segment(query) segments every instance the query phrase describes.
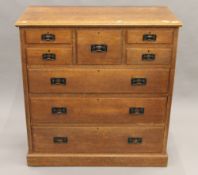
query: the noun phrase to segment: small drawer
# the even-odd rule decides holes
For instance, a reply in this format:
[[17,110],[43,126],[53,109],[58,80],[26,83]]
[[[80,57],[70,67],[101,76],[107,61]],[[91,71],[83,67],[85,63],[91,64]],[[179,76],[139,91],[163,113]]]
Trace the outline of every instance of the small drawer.
[[169,69],[158,68],[154,69],[150,69],[146,68],[142,69],[109,69],[79,68],[75,69],[71,68],[63,69],[65,68],[49,68],[45,69],[39,68],[30,68],[28,72],[29,85],[30,93],[167,93],[168,84],[169,76]]
[[127,48],[127,64],[141,64],[162,65],[166,65],[170,64],[170,63],[172,56],[172,49],[170,48],[147,48],[141,47],[143,48]]
[[173,34],[174,30],[170,28],[171,29],[167,28],[136,28],[132,29],[129,29],[127,32],[127,42],[130,43],[134,43],[132,44],[139,43],[159,43],[169,44],[173,42]]
[[80,64],[120,64],[121,62],[122,48],[122,40],[121,33],[123,33],[119,30],[101,30],[95,29],[97,30],[78,30],[77,33],[77,63]]
[[119,126],[107,127],[94,127],[96,126],[82,127],[71,126],[63,127],[41,127],[37,126],[32,128],[33,140],[33,151],[37,153],[158,153],[162,151],[163,144],[164,128],[162,127],[145,127],[141,126],[135,127],[124,126],[124,127]]
[[31,28],[30,29],[26,29],[25,34],[27,44],[28,43],[60,43],[71,44],[72,42],[72,34],[71,30],[60,28],[33,28],[35,29]]
[[140,123],[162,123],[165,121],[166,101],[166,97],[145,98],[119,97],[75,97],[47,96],[43,97],[39,96],[37,97],[31,97],[30,101],[31,117],[31,121],[34,123],[44,122],[47,123],[79,123],[77,124],[86,123],[123,123],[127,124]]
[[72,64],[72,49],[70,48],[64,48],[48,47],[44,47],[40,48],[36,47],[32,48],[31,46],[31,48],[27,48],[26,52],[27,54],[27,63],[30,65],[57,65]]

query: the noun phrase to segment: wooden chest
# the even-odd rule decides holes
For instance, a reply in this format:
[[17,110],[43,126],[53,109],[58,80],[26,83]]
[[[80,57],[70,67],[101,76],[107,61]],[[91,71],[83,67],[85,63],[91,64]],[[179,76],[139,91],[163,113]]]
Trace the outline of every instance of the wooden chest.
[[165,7],[50,7],[30,6],[16,23],[20,30],[23,75],[27,126],[29,149],[27,159],[29,166],[167,166],[167,141],[175,66],[178,32],[181,22]]

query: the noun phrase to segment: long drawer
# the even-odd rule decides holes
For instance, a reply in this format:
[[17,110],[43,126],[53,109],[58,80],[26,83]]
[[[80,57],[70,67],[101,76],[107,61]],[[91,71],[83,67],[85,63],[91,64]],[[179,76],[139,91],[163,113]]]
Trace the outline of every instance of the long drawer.
[[168,88],[169,73],[169,69],[145,69],[112,69],[114,68],[109,69],[79,68],[53,68],[48,68],[44,69],[38,68],[32,68],[28,70],[29,88],[31,93],[166,93]]
[[123,97],[122,98],[118,97],[71,97],[49,96],[41,97],[43,96],[38,96],[36,97],[31,97],[30,101],[31,117],[31,121],[34,123],[40,123],[38,122],[47,123],[79,123],[77,124],[86,123],[132,123],[160,123],[164,122],[165,118],[166,104],[166,97],[145,98]]
[[157,153],[162,151],[163,139],[163,135],[164,127],[145,127],[141,126],[131,127],[126,126],[104,127],[92,127],[94,126],[86,127],[57,127],[32,127],[33,141],[33,148],[34,152],[40,153],[146,153],[154,152]]

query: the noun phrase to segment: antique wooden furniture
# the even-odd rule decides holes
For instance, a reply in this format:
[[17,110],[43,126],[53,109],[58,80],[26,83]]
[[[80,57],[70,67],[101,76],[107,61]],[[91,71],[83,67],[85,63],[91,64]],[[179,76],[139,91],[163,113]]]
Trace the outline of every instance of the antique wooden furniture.
[[20,30],[23,76],[29,149],[27,159],[29,166],[167,166],[167,154],[166,150],[174,75],[178,32],[181,22],[165,7],[52,7],[30,6],[16,23]]

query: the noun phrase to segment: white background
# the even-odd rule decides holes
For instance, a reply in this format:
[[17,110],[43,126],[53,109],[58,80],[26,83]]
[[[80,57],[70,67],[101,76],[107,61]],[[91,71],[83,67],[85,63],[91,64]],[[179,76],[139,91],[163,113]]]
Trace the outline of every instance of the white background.
[[[78,175],[82,174],[87,175],[91,175],[112,174],[117,175],[121,174],[150,175],[168,175],[172,174],[177,175],[194,175],[198,173],[197,167],[198,163],[198,85],[198,4],[197,0],[149,0],[124,0],[118,1],[114,0],[97,0],[93,1],[89,0],[60,0],[54,1],[50,0],[46,1],[30,0],[1,0],[0,3],[0,174],[31,175],[37,175],[46,174],[51,175],[55,174],[64,175]],[[171,116],[171,120],[168,145],[169,163],[168,168],[136,168],[130,167],[126,168],[96,167],[92,168],[86,167],[57,167],[37,168],[27,167],[26,162],[27,145],[24,108],[22,84],[22,78],[20,60],[20,54],[18,30],[14,25],[16,20],[28,5],[48,5],[97,6],[130,6],[166,5],[172,10],[179,19],[183,21],[184,26],[180,29],[177,59],[177,64],[173,102]]]

